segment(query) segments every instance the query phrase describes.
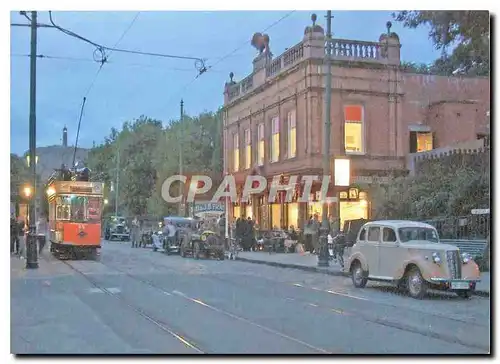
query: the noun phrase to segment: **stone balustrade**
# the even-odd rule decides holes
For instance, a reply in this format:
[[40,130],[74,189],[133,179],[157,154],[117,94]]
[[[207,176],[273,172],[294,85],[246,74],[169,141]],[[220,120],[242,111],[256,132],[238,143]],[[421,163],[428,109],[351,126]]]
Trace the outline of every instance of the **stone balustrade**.
[[[332,60],[338,60],[368,62],[386,62],[387,47],[384,42],[375,42],[359,41],[343,39],[332,39]],[[265,73],[265,80],[273,78],[290,67],[305,59],[310,56],[305,54],[305,48],[310,47],[305,40],[286,50],[286,51],[271,61],[264,67]],[[229,86],[228,97],[229,102],[249,92],[255,87],[262,83],[262,78],[259,77],[260,82],[255,82],[254,77],[256,73],[254,72],[238,83]]]

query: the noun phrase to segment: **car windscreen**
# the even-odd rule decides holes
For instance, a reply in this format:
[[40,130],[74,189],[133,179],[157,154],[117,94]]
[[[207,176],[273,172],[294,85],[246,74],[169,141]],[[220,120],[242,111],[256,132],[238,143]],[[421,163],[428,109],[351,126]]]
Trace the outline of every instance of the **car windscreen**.
[[438,243],[439,239],[436,230],[431,228],[421,227],[403,227],[398,229],[398,232],[401,242],[405,243],[411,241],[425,241],[434,243]]

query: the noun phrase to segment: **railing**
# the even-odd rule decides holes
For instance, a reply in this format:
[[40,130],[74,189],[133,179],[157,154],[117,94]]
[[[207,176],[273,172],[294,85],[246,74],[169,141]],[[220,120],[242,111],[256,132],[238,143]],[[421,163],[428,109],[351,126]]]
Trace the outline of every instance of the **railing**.
[[304,55],[304,46],[302,42],[301,42],[285,52],[282,57],[283,59],[283,67],[287,67],[295,63],[301,59]]
[[374,42],[357,41],[342,39],[332,39],[332,57],[335,59],[340,59],[344,58],[366,60],[379,60],[383,58],[382,51],[384,46],[380,43]]
[[282,56],[280,56],[272,61],[269,65],[266,66],[266,77],[270,77],[275,75],[276,74],[281,70],[282,66],[282,60],[283,60]]
[[253,88],[253,74],[252,74],[248,76],[240,82],[241,86],[241,93],[245,93],[252,88]]
[[475,215],[455,217],[439,218],[423,221],[422,222],[432,225],[436,228],[441,239],[456,240],[486,240],[490,233],[490,214],[486,215]]

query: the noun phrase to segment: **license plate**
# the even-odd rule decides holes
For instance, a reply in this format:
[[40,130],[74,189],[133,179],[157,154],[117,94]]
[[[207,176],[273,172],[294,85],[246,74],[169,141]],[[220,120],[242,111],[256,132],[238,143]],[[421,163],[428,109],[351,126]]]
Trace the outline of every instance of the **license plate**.
[[469,289],[469,282],[452,282],[451,284],[451,288],[454,289]]

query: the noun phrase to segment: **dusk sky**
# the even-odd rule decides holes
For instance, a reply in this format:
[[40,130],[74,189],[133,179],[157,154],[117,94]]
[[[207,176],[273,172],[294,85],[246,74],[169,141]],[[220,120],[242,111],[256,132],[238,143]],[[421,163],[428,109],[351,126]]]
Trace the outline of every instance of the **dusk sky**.
[[[223,87],[232,71],[237,82],[250,73],[256,50],[249,44],[252,34],[265,29],[286,15],[288,11],[242,12],[156,12],[141,12],[118,46],[126,49],[204,58],[208,66],[241,47],[191,84],[197,72],[193,61],[118,53],[111,54],[88,94],[81,127],[79,145],[83,147],[92,147],[92,142],[101,143],[112,127],[121,128],[123,122],[137,118],[142,115],[161,120],[165,123],[178,117],[180,98],[184,99],[186,113],[193,116],[203,111],[213,111],[223,104]],[[82,101],[100,65],[92,60],[95,47],[54,29],[39,28],[38,33],[38,55],[71,59],[37,59],[37,147],[60,144],[64,125],[68,126],[69,144],[74,144]],[[22,154],[28,149],[29,92],[29,73],[30,29],[23,27],[11,27],[11,152]],[[129,27],[138,12],[54,12],[53,17],[57,24],[99,44],[112,47]],[[377,41],[381,33],[386,31],[385,24],[391,17],[391,11],[335,11],[332,26],[334,37],[370,41]],[[324,27],[326,11],[296,11],[267,31],[270,37],[270,47],[275,56],[302,40],[304,27],[311,23],[310,16],[312,12],[318,13],[318,23]],[[440,55],[428,38],[428,29],[405,29],[393,20],[393,29],[399,36],[402,44],[401,53],[402,60],[429,63]],[[27,19],[13,11],[10,22],[27,23]],[[45,12],[39,12],[39,23],[49,23],[49,15]]]

